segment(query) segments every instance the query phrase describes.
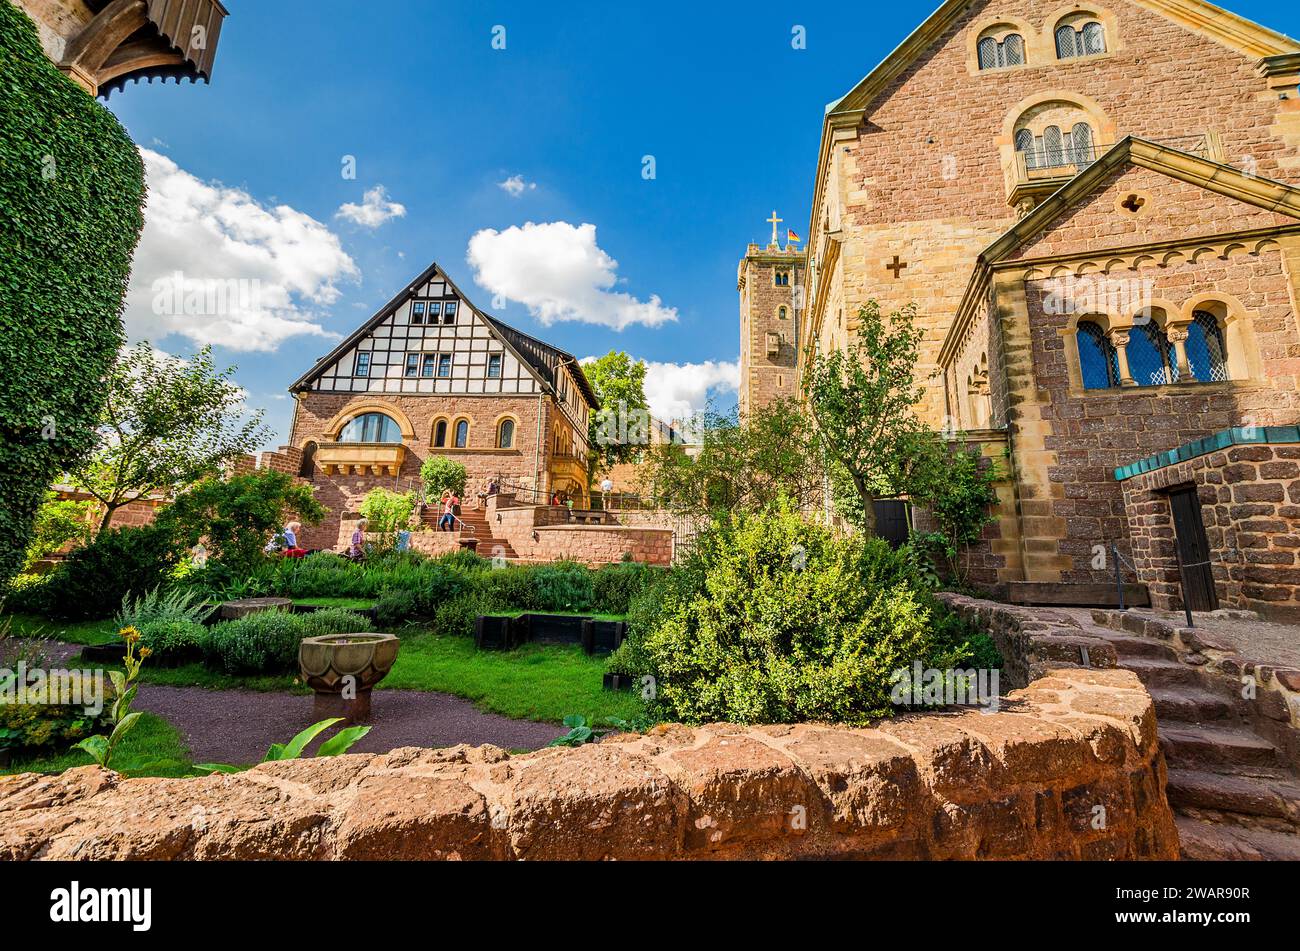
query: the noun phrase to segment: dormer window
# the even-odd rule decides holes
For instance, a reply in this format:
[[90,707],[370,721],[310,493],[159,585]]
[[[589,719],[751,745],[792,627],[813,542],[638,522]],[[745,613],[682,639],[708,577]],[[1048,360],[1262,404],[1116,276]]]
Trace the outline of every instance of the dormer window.
[[1101,23],[1095,20],[1082,20],[1074,22],[1065,22],[1058,26],[1055,32],[1056,51],[1058,59],[1072,59],[1106,52],[1105,30]]
[[984,70],[1025,65],[1025,46],[1023,38],[1020,34],[1012,32],[1000,37],[993,35],[982,37],[977,46],[979,70]]

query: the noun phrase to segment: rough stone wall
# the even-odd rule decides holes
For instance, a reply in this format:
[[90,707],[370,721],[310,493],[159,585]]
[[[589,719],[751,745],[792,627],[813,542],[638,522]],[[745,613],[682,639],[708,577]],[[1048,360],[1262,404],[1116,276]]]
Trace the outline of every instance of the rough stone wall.
[[[851,314],[864,299],[877,297],[886,311],[916,300],[927,336],[921,362],[924,373],[934,369],[936,353],[963,293],[976,255],[1017,219],[1008,205],[1000,142],[1006,120],[1028,97],[1055,93],[1076,94],[1093,100],[1114,127],[1115,141],[1130,133],[1157,141],[1182,140],[1213,130],[1221,134],[1228,163],[1240,167],[1249,158],[1260,175],[1294,183],[1300,181],[1296,159],[1294,123],[1282,124],[1283,110],[1291,109],[1255,70],[1256,61],[1136,4],[1113,0],[1104,7],[1114,14],[1119,36],[1108,38],[1109,54],[971,74],[968,35],[1001,18],[1021,19],[1040,34],[1058,5],[1028,0],[974,3],[931,50],[918,58],[871,104],[859,129],[836,144],[831,168],[824,171],[827,207],[814,209],[809,248],[821,254],[822,221],[842,228],[843,246],[835,272],[818,274],[817,281],[842,287],[842,307]],[[837,303],[833,291],[824,311],[811,315],[824,349],[834,344]],[[927,416],[937,427],[945,414],[941,386],[935,384],[924,402]],[[896,254],[908,265],[897,280],[884,266]]]
[[636,561],[659,565],[671,564],[674,532],[671,528],[611,524],[607,525],[588,525],[568,524],[567,510],[561,507],[510,504],[514,501],[495,497],[488,500],[486,516],[495,537],[504,538],[521,558],[540,560],[573,560],[590,565],[621,562],[627,555]]
[[[805,257],[801,251],[760,250],[753,245],[740,265],[741,349],[741,372],[738,402],[741,415],[759,410],[779,397],[796,397],[799,392],[797,364],[799,355],[798,320],[804,305]],[[788,269],[790,276],[789,286],[775,286],[774,277],[778,268]],[[767,343],[768,333],[777,334],[781,344],[776,353],[769,353]],[[783,320],[777,314],[783,305],[788,316]]]
[[900,717],[868,730],[815,725],[662,727],[647,736],[625,735],[575,749],[550,749],[513,757],[498,748],[398,749],[390,753],[267,763],[241,774],[187,779],[124,779],[93,766],[50,777],[27,774],[0,778],[0,859],[168,860],[183,859],[761,859],[821,857],[876,859],[1176,859],[1178,836],[1164,793],[1165,778],[1152,703],[1131,672],[1064,669],[1007,696],[1003,712]]
[[1126,479],[1121,485],[1138,579],[1147,585],[1155,609],[1182,610],[1181,587],[1172,514],[1166,490],[1174,486],[1196,485],[1220,606],[1253,610],[1270,617],[1300,618],[1300,446],[1261,444],[1235,446]]

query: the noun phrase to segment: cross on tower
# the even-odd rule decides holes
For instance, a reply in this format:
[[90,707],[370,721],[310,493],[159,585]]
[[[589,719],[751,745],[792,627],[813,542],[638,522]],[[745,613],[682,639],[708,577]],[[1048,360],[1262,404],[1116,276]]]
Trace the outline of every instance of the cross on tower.
[[773,210],[771,219],[766,219],[772,226],[772,234],[771,245],[775,247],[778,243],[778,235],[777,228],[778,224],[783,222],[783,219],[779,218],[775,210]]
[[894,255],[893,260],[885,265],[886,269],[893,271],[895,281],[900,278],[901,270],[908,266],[905,262],[901,262],[898,255]]

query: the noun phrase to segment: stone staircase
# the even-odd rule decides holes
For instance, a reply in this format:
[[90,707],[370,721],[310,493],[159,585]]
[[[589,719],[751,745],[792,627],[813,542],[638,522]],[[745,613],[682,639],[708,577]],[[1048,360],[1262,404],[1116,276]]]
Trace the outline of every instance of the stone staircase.
[[[464,524],[462,531],[462,538],[474,538],[478,540],[477,553],[482,557],[493,558],[499,555],[510,561],[519,560],[518,555],[506,539],[493,536],[492,527],[484,511],[463,506],[459,518]],[[435,531],[441,516],[441,506],[430,505],[424,514],[423,522]]]
[[[1093,611],[1091,624],[1081,621],[1086,633],[1106,639],[1115,647],[1119,667],[1135,672],[1154,700],[1160,740],[1168,768],[1167,795],[1176,816],[1184,859],[1239,859],[1300,860],[1300,775],[1276,746],[1256,733],[1251,725],[1249,703],[1241,696],[1241,684],[1230,676],[1187,663],[1171,642],[1174,628],[1158,624],[1125,623],[1120,612]],[[1127,628],[1141,626],[1143,634]]]

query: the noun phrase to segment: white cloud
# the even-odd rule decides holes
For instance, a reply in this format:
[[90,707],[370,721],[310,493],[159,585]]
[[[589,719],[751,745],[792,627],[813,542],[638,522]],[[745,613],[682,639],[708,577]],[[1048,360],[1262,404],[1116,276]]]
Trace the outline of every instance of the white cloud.
[[393,218],[404,217],[406,213],[405,205],[389,200],[385,186],[378,185],[364,192],[362,204],[345,203],[338,209],[336,216],[368,229],[375,229]]
[[531,191],[537,188],[536,182],[526,182],[521,174],[516,174],[496,184],[498,187],[513,197],[518,198],[526,191]]
[[648,361],[644,390],[652,415],[664,421],[687,421],[697,413],[705,409],[711,395],[737,391],[740,375],[738,362],[710,361],[697,363],[678,364]]
[[484,228],[471,238],[466,258],[475,270],[475,281],[491,293],[523,304],[544,326],[560,321],[577,321],[621,329],[637,323],[653,327],[677,319],[677,309],[664,306],[656,294],[643,302],[626,293],[611,290],[616,284],[618,263],[597,246],[594,224],[574,225],[562,221],[538,224],[531,222],[499,231]]
[[285,204],[267,208],[243,190],[203,182],[160,153],[142,148],[149,188],[144,231],[135,256],[125,318],[130,338],[158,340],[176,334],[199,344],[215,344],[243,351],[274,351],[284,340],[301,335],[337,337],[324,329],[310,307],[331,305],[339,298],[338,282],[360,278],[356,265],[327,226]]

